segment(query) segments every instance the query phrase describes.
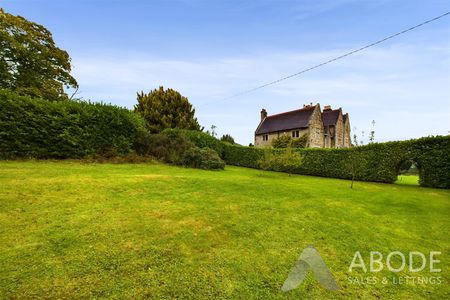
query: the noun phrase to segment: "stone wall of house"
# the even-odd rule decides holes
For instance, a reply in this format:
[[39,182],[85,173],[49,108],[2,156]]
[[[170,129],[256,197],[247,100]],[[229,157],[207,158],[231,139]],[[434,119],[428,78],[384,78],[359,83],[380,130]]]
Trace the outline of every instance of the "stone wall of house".
[[324,127],[324,148],[331,148],[331,136],[330,127],[328,126],[326,127]]
[[321,113],[320,106],[318,105],[317,104],[312,115],[311,116],[308,129],[309,141],[308,147],[313,148],[323,148],[324,146],[324,128]]
[[335,133],[334,137],[335,143],[334,147],[337,148],[342,148],[344,145],[344,126],[342,113],[339,113],[335,128]]
[[269,133],[268,136],[268,140],[266,141],[263,140],[263,136],[266,134],[259,135],[255,135],[255,146],[260,147],[270,147],[274,139],[275,139],[280,135],[277,133]]
[[272,142],[280,136],[283,135],[287,135],[292,137],[292,131],[296,130],[300,130],[299,134],[300,138],[303,135],[308,133],[308,129],[292,129],[294,130],[290,130],[282,132],[271,133],[267,134],[268,136],[268,140],[264,142],[263,138],[264,134],[256,135],[255,136],[255,144],[253,144],[257,147],[268,147],[272,146]]
[[344,131],[343,136],[344,134],[343,141],[343,147],[347,148],[350,147],[351,147],[351,133],[350,124],[348,116],[347,116],[346,120],[344,123]]

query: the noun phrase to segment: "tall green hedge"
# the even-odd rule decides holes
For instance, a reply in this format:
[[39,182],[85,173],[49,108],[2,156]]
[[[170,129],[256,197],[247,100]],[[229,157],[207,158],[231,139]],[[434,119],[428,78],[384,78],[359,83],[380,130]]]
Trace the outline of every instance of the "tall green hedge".
[[118,155],[125,154],[133,150],[133,144],[138,134],[145,129],[143,120],[136,114],[124,108],[106,104],[70,101],[51,102],[47,100],[20,96],[10,91],[0,90],[0,158],[76,158],[96,154],[103,154]]
[[[428,137],[414,140],[371,144],[364,146],[345,149],[296,149],[302,156],[302,163],[296,172],[302,174],[337,178],[350,179],[354,176],[356,180],[391,183],[396,180],[401,164],[408,160],[413,161],[419,166],[420,186],[443,188],[450,188],[450,136],[438,136],[436,137]],[[276,149],[265,149],[232,145],[224,145],[223,158],[227,164],[254,168],[258,168],[258,162],[264,155],[265,151],[279,152],[284,150]]]
[[442,137],[423,138],[409,142],[409,155],[406,157],[412,157],[417,164],[419,169],[419,175],[420,177],[419,182],[421,186],[443,188],[450,188],[450,136],[440,136]]

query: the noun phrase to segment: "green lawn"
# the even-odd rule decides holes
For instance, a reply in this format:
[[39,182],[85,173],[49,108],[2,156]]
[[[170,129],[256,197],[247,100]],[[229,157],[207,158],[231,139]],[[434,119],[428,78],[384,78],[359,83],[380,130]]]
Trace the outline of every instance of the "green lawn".
[[397,184],[404,185],[419,185],[419,176],[417,175],[400,175],[399,174],[398,179],[395,183]]
[[[0,298],[87,298],[181,298],[298,299],[302,297],[317,299],[379,298],[388,299],[449,299],[450,191],[407,186],[356,182],[352,191],[349,181],[261,171],[227,166],[225,171],[206,171],[152,164],[84,164],[77,162],[0,162]],[[361,271],[350,273],[348,268],[355,252],[359,250],[368,263],[369,251],[378,251],[386,255],[395,249],[406,254],[410,251],[441,251],[441,273],[430,273],[427,269],[415,275],[406,270],[399,273],[383,272],[364,275]],[[316,281],[310,272],[303,284],[296,290],[284,294],[280,289],[301,251],[311,243],[318,250],[335,277],[340,289],[336,292],[327,291]],[[442,284],[350,284],[347,277],[358,275],[394,278],[411,275],[441,276]]]

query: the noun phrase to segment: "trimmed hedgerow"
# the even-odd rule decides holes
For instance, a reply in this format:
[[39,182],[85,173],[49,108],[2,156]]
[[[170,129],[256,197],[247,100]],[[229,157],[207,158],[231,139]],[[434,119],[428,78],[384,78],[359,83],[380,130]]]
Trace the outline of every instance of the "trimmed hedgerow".
[[266,151],[275,151],[273,150],[260,148],[229,144],[224,144],[223,158],[227,164],[238,166],[253,168],[259,168],[259,162],[265,155]]
[[133,151],[133,145],[137,137],[145,128],[141,117],[127,109],[102,103],[94,103],[74,101],[66,101],[54,102],[42,99],[20,96],[10,91],[0,89],[0,158],[78,158],[93,155],[103,155],[108,156],[123,155]]
[[275,153],[267,151],[262,159],[258,160],[258,166],[260,169],[267,170],[286,172],[290,174],[297,172],[298,168],[300,168],[302,164],[302,158],[300,153],[291,149],[293,148],[287,148],[286,150],[279,153]]
[[348,179],[353,177],[357,180],[380,182],[394,182],[397,178],[396,155],[398,151],[382,144],[373,144],[373,145],[348,149],[309,149],[297,150],[302,153],[303,161],[300,170],[301,174]]
[[415,162],[419,169],[419,175],[420,177],[419,182],[421,186],[443,188],[450,188],[450,136],[442,136],[438,137],[422,138],[414,141],[410,141],[411,145],[409,147],[409,156],[404,157],[403,160],[407,159],[411,159]]
[[[300,174],[349,179],[354,176],[354,180],[393,183],[397,178],[398,172],[404,162],[410,160],[414,161],[418,165],[421,186],[441,188],[450,188],[450,136],[438,136],[436,137],[428,137],[415,140],[370,144],[365,146],[343,149],[294,149],[300,153],[302,158],[300,166],[294,172]],[[223,157],[227,164],[255,168],[259,168],[258,162],[269,152],[276,153],[283,150],[266,149],[240,146],[236,145],[225,145]]]

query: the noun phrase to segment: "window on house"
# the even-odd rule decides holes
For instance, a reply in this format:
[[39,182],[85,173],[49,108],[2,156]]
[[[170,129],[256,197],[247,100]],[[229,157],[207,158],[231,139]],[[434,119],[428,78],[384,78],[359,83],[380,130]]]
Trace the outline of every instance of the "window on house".
[[292,131],[292,137],[294,138],[298,138],[299,136],[299,130],[294,130],[296,131]]
[[266,134],[264,135],[263,136],[263,141],[268,141],[268,135]]

